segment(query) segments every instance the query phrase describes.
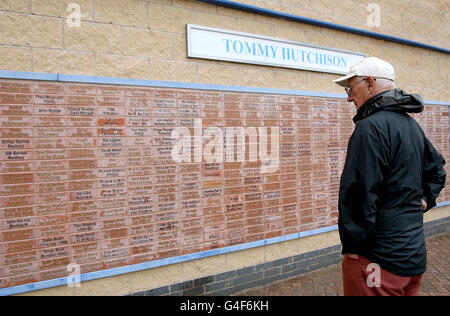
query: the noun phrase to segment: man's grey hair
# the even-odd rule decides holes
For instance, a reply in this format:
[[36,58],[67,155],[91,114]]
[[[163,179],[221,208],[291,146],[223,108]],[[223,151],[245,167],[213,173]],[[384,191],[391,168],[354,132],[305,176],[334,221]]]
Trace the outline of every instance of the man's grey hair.
[[395,82],[391,80],[382,78],[376,78],[376,84],[378,88],[383,89],[394,89],[395,87]]

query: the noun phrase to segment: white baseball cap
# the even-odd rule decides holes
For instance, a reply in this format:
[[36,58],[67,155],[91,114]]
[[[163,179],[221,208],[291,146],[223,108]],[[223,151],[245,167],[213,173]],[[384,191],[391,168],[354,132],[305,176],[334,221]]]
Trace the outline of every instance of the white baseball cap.
[[348,87],[348,80],[355,76],[370,76],[376,78],[381,78],[388,79],[394,81],[395,79],[395,72],[394,68],[391,64],[376,57],[368,57],[363,60],[351,66],[349,71],[347,75],[332,81],[344,87]]

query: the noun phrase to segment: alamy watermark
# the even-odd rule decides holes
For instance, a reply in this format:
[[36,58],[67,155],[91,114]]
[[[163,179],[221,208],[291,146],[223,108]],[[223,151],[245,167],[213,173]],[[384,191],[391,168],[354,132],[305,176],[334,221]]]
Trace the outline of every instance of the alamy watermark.
[[72,263],[68,265],[66,269],[69,274],[67,278],[67,285],[69,288],[80,287],[81,279],[81,269],[79,265],[75,263]]
[[81,5],[77,3],[73,2],[67,5],[66,11],[68,15],[66,19],[66,23],[69,28],[80,28],[81,26],[81,19],[86,17],[88,16],[82,13]]
[[[186,127],[177,127],[172,130],[171,137],[176,142],[172,149],[171,154],[173,160],[177,163],[203,162],[203,158],[207,163],[236,162],[257,162],[259,158],[261,164],[260,173],[272,173],[277,171],[279,167],[279,147],[280,142],[279,135],[279,127],[225,127],[225,136],[221,128],[217,127],[207,127],[202,134],[203,127],[201,119],[194,119],[194,135],[191,134],[191,130]],[[248,147],[248,160],[246,160],[247,152],[246,147]],[[245,142],[247,136],[249,141]],[[269,151],[269,143],[270,145],[270,154]]]
[[369,3],[366,8],[366,11],[370,13],[367,18],[366,22],[368,27],[373,27],[380,28],[381,26],[381,8],[379,4],[375,3]]
[[368,272],[372,272],[367,276],[366,283],[369,288],[377,287],[381,287],[381,269],[378,263],[371,263],[367,266],[366,271]]

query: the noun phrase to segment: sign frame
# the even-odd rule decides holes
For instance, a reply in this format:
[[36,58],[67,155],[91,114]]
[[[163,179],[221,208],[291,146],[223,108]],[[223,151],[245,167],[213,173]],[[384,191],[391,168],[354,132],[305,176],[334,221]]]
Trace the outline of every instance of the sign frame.
[[[338,74],[347,74],[351,65],[367,57],[367,55],[362,53],[346,50],[327,47],[260,35],[191,24],[187,24],[187,57],[259,65],[270,66],[319,72]],[[215,52],[216,49],[207,45],[213,42],[218,43],[217,36],[222,36],[222,44],[226,49],[227,56],[220,52]],[[317,60],[324,61],[324,65],[316,66],[307,65],[304,61],[306,59],[310,61],[313,54]],[[336,63],[342,63],[346,67],[341,69],[337,69]],[[248,42],[235,44],[241,41],[248,40],[253,42],[251,48]],[[247,53],[247,57],[240,57],[238,51]],[[289,52],[292,52],[292,63],[289,57]],[[251,53],[251,49],[256,58],[252,58]],[[300,63],[296,63],[301,57],[303,61]],[[294,61],[294,53],[296,53],[297,60]],[[344,56],[347,57],[347,61],[343,60]],[[224,35],[230,38],[228,39],[223,38]],[[325,65],[330,62],[332,65]],[[264,47],[260,44],[264,42]],[[203,34],[203,38],[199,37]],[[236,42],[232,42],[234,38]]]

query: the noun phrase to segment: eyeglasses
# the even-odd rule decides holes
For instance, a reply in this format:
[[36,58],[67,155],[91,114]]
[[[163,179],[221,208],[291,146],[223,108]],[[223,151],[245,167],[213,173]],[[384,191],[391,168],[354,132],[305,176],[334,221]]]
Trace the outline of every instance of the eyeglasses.
[[346,87],[345,90],[348,96],[350,96],[353,88],[360,83],[366,80],[368,78],[366,77],[362,79],[353,85],[349,87]]

